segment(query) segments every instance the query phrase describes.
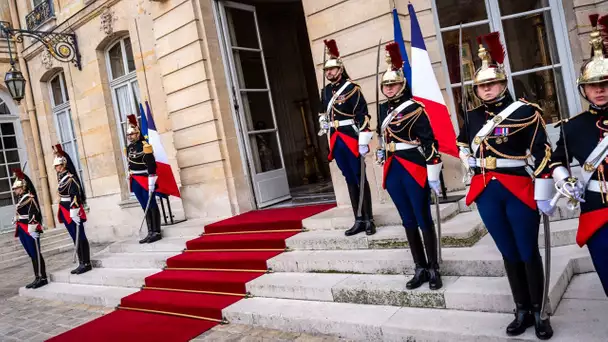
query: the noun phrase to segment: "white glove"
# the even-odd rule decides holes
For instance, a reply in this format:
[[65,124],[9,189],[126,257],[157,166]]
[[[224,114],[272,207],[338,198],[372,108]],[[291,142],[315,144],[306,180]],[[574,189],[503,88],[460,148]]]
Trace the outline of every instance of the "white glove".
[[31,233],[35,233],[37,230],[37,225],[35,224],[28,224],[28,231],[30,234],[31,236]]
[[442,194],[441,193],[441,188],[440,181],[436,180],[438,181],[429,181],[429,185],[432,190],[438,195]]
[[81,220],[79,215],[80,209],[81,208],[76,208],[74,209],[70,209],[70,216],[71,218],[77,225],[80,224]]
[[35,231],[34,232],[30,232],[29,234],[32,238],[37,239],[39,238],[39,233]]
[[17,218],[15,217],[13,217],[11,223],[13,225],[15,225],[17,222]]
[[544,214],[551,216],[554,214],[556,207],[552,205],[551,204],[551,200],[537,200],[537,206],[540,211]]
[[155,186],[158,177],[155,175],[149,175],[148,178],[148,186],[149,184],[148,191],[150,196],[153,194],[156,188]]
[[321,120],[320,123],[320,125],[321,129],[325,130],[329,130],[330,128],[330,127],[329,123],[325,120]]
[[476,167],[477,167],[477,163],[475,158],[473,157],[468,157],[467,160],[469,167],[473,168]]
[[365,156],[368,152],[369,154],[369,146],[367,145],[357,145],[359,146],[358,150],[359,150],[360,155]]

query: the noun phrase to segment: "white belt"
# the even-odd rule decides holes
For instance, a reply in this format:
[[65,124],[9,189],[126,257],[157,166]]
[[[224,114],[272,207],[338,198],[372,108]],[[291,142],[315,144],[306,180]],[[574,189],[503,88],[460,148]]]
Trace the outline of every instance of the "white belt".
[[342,127],[340,126],[345,126],[354,125],[354,123],[355,123],[353,119],[349,119],[345,120],[335,120],[332,122],[332,126],[335,128]]
[[29,219],[29,216],[27,215],[19,215],[18,214],[17,219]]
[[130,174],[143,175],[145,174],[146,176],[148,173],[148,171],[146,170],[129,170]]
[[400,143],[402,142],[396,143],[392,142],[388,144],[387,143],[386,149],[391,152],[392,152],[403,150],[417,149],[419,146],[418,144]]
[[477,167],[483,167],[488,169],[505,168],[511,168],[527,166],[527,162],[524,160],[517,160],[498,158],[490,157],[482,159],[476,159],[476,163]]
[[[590,180],[587,186],[587,190],[600,193],[602,192],[600,187],[601,183],[598,181],[594,180]],[[608,188],[607,190],[605,186],[604,188],[604,192],[607,192]]]
[[71,202],[71,197],[60,197],[60,201],[63,202]]

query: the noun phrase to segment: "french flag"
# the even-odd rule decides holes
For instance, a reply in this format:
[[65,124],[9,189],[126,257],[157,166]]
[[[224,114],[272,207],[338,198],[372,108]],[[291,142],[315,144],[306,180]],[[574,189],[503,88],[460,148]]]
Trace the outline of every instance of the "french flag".
[[[415,10],[411,2],[408,7],[411,23],[411,66],[404,62],[404,73],[411,76],[410,84],[412,92],[413,98],[418,101],[423,103],[428,114],[435,137],[438,142],[440,152],[458,157],[458,150],[456,144],[456,135],[450,117],[449,112],[443,97],[438,83],[436,77],[428,77],[435,74],[424,41]],[[401,29],[398,19],[394,14],[395,21],[395,32],[397,32],[397,24],[400,33]],[[403,39],[398,40],[397,35],[395,39],[400,45],[404,45]],[[406,50],[404,46],[402,50]]]
[[141,118],[141,132],[153,149],[157,167],[157,183],[158,187],[156,191],[158,194],[166,196],[172,195],[173,196],[180,197],[180,193],[169,163],[167,155],[161,142],[160,136],[157,131],[148,101],[146,101],[146,112],[144,112],[143,105],[139,103]]

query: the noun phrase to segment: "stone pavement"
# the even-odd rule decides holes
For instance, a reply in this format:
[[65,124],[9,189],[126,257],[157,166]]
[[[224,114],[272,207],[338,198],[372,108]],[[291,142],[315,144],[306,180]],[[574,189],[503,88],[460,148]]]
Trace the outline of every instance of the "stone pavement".
[[[1,278],[0,283],[0,303],[4,299],[18,295],[20,287],[30,283],[34,279],[33,270],[31,262],[26,262],[26,263],[13,267],[0,270],[0,274]],[[73,252],[71,251],[48,256],[44,254],[44,245],[43,247],[43,254],[47,269],[47,273],[48,277],[52,273],[71,266]],[[104,249],[108,245],[98,245],[96,244],[91,246],[91,256]],[[15,244],[20,244],[19,240],[15,240]],[[25,250],[22,250],[23,254],[26,254]]]

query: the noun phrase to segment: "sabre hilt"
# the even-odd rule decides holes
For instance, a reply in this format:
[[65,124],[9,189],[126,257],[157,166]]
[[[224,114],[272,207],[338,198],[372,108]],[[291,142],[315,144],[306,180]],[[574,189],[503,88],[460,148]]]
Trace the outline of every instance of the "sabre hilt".
[[570,177],[562,182],[557,182],[555,185],[557,192],[551,201],[551,205],[555,206],[560,197],[565,197],[569,200],[567,206],[569,210],[573,210],[577,209],[580,204],[580,202],[585,200],[580,199],[580,195],[578,197],[570,191],[576,189],[578,180],[574,177]]
[[320,115],[319,113],[319,121],[321,125],[321,127],[317,134],[318,136],[322,136],[326,134],[328,134],[329,130],[327,127],[327,129],[323,127],[323,122],[328,123],[328,118],[327,114],[325,114],[321,113]]

